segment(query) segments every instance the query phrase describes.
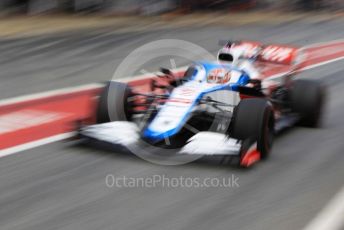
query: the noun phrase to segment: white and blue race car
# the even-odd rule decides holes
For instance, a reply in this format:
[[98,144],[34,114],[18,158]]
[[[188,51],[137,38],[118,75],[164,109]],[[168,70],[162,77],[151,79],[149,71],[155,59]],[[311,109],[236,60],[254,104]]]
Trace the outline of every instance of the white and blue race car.
[[[137,92],[125,83],[109,81],[99,97],[96,124],[80,127],[79,136],[82,140],[95,141],[109,144],[117,148],[131,149],[133,145],[147,144],[165,149],[174,149],[176,154],[195,154],[207,156],[220,156],[228,162],[233,162],[244,167],[248,167],[261,159],[266,159],[271,151],[274,135],[283,129],[299,124],[315,127],[319,124],[324,102],[325,89],[321,83],[316,81],[303,79],[296,80],[292,77],[298,70],[300,62],[298,50],[284,46],[270,45],[266,46],[250,42],[229,42],[220,50],[217,62],[199,62],[192,64],[181,78],[174,75],[172,71],[165,69],[161,70],[169,84],[162,85],[158,83],[160,79],[152,80],[152,89],[148,92]],[[278,67],[284,71],[277,77],[267,77],[262,74],[264,68],[268,67],[268,72],[271,66]]]

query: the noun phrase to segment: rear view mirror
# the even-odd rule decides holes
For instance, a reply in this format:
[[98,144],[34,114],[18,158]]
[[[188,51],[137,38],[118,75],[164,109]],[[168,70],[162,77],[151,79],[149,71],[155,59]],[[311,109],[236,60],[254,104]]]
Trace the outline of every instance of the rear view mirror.
[[161,72],[166,75],[173,75],[172,71],[166,68],[160,68],[160,72]]

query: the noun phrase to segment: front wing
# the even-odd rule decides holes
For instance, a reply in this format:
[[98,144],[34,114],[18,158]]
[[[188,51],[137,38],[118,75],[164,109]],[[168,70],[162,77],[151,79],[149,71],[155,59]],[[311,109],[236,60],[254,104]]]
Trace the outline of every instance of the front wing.
[[[118,146],[130,149],[131,146],[140,144],[140,135],[139,128],[134,122],[116,121],[107,123],[99,124],[83,127],[79,131],[79,136],[82,138],[87,138],[107,143],[113,145],[114,147]],[[235,139],[229,138],[222,134],[213,132],[199,132],[188,140],[185,146],[178,150],[175,154],[189,154],[212,155],[238,155],[241,147],[241,143]]]

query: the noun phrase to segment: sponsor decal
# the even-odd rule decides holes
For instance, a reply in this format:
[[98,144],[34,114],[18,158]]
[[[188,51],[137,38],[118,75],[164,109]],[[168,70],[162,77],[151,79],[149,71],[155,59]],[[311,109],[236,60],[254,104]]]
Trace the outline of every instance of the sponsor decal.
[[293,48],[272,45],[265,48],[264,48],[261,55],[261,59],[264,61],[275,62],[283,64],[290,64],[293,58],[293,57],[297,50]]
[[214,83],[223,84],[229,82],[231,78],[231,72],[223,68],[218,68],[211,70],[209,74],[208,75],[207,79],[208,83]]

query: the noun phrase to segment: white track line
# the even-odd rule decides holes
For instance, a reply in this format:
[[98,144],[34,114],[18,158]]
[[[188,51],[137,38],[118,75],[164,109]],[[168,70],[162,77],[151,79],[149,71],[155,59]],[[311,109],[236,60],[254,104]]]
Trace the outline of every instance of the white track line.
[[332,45],[332,44],[344,42],[344,39],[335,39],[337,40],[333,40],[329,42],[321,42],[315,43],[305,46],[302,47],[302,49],[313,48],[322,48],[320,47],[325,46]]
[[[344,59],[344,56],[337,58],[327,61],[322,62],[315,64],[302,68],[299,70],[297,71],[304,71],[316,68],[317,67],[318,67],[335,62],[339,61]],[[282,72],[284,73],[279,73],[271,76],[265,79],[266,80],[273,80],[281,77],[288,73],[289,72]]]
[[340,57],[327,61],[326,61],[316,64],[312,65],[302,68],[301,71],[304,71],[318,67],[328,64],[339,61],[344,59],[344,56],[341,57]]
[[[54,90],[38,93],[21,96],[7,99],[0,100],[0,107],[5,106],[11,104],[23,102],[37,99],[41,99],[54,96],[57,96],[70,93],[78,92],[95,89],[104,86],[103,84],[99,83],[90,83],[92,84],[88,84],[74,87],[70,87]],[[141,80],[149,78],[160,72],[155,72],[157,73],[153,73],[140,75],[118,79],[113,79],[114,81],[127,82],[135,80]],[[171,70],[174,72],[186,71],[186,67],[182,67]]]
[[302,230],[341,230],[344,225],[344,187],[343,187],[340,192],[338,192],[335,196],[315,218]]
[[18,145],[14,147],[8,148],[0,151],[0,158],[17,153],[23,151],[38,147],[44,145],[59,141],[67,139],[72,137],[76,135],[76,133],[74,132],[67,132],[69,133],[64,133],[56,135],[42,139],[35,141],[19,145]]
[[82,86],[64,88],[62,89],[53,90],[40,93],[33,94],[21,96],[13,98],[6,99],[0,100],[0,107],[12,104],[17,103],[38,99],[41,99],[49,97],[61,95],[76,92],[94,89],[97,88],[101,87],[104,85],[97,83],[92,83],[94,84],[80,85]]

